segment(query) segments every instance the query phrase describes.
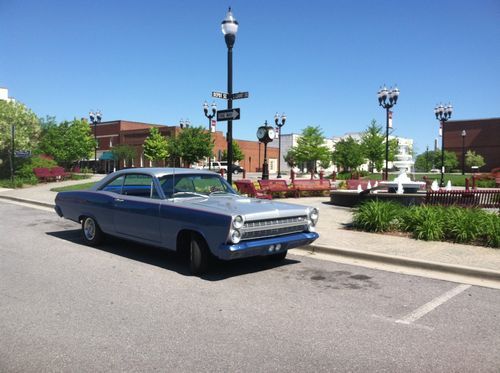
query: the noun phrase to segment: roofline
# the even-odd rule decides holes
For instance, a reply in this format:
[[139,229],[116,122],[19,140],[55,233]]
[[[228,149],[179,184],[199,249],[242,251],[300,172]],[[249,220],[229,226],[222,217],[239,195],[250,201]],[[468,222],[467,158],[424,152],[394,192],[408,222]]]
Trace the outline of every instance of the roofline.
[[491,120],[500,120],[500,117],[491,117],[493,118],[488,118],[472,119],[454,120],[448,120],[447,123],[462,122],[473,122]]

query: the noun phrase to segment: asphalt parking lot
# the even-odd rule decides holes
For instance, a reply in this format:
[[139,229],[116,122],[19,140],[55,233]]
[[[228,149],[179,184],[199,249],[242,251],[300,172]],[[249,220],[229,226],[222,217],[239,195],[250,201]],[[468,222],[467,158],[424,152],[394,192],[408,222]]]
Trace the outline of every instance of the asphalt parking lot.
[[0,370],[29,372],[50,371],[269,371],[376,371],[495,372],[500,365],[500,294],[498,290],[400,274],[292,255],[280,266],[258,258],[218,264],[203,278],[189,276],[186,263],[175,255],[153,248],[113,239],[98,250],[82,245],[77,224],[59,218],[49,211],[0,202],[0,334]]

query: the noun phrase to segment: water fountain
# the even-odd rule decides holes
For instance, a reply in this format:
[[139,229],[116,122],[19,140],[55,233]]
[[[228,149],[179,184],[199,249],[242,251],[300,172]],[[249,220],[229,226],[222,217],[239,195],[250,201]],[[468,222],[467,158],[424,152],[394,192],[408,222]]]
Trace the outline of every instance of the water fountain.
[[396,160],[392,163],[399,171],[399,175],[392,181],[381,181],[379,185],[387,186],[389,193],[396,193],[400,194],[405,193],[416,193],[423,186],[425,186],[425,182],[419,182],[413,181],[409,178],[407,174],[411,169],[411,167],[414,163],[412,155],[407,153],[407,145],[400,145],[399,152],[400,153],[395,156]]

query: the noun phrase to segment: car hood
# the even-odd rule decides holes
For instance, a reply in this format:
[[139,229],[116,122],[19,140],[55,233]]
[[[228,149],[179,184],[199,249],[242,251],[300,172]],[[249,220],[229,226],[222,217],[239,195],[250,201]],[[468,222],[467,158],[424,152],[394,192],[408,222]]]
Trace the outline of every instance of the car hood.
[[244,216],[245,220],[250,221],[254,220],[273,219],[283,217],[306,215],[308,211],[308,207],[300,205],[286,203],[269,200],[258,199],[242,197],[237,195],[222,195],[218,196],[210,196],[205,199],[199,198],[193,198],[188,200],[176,201],[175,204],[180,204],[198,209],[226,214],[231,216],[240,215]]

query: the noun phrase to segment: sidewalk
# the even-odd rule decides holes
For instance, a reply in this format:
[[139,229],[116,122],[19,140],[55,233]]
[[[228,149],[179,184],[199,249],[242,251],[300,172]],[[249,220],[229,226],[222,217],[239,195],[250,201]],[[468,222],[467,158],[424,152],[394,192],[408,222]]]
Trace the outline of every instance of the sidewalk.
[[[329,204],[329,197],[282,198],[276,201],[314,206],[320,210],[320,218],[317,228],[320,238],[312,245],[304,249],[310,251],[350,257],[365,260],[383,262],[406,266],[476,277],[500,282],[500,250],[477,246],[450,243],[446,242],[420,241],[408,237],[361,232],[345,228],[352,222],[352,211],[347,208],[339,207]],[[34,187],[13,190],[0,188],[0,198],[6,198],[51,207],[53,206],[56,193],[49,190],[52,188],[100,180],[104,175],[94,175],[91,179],[42,184]]]

